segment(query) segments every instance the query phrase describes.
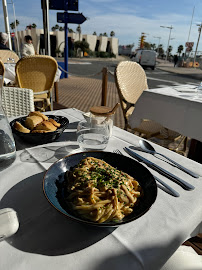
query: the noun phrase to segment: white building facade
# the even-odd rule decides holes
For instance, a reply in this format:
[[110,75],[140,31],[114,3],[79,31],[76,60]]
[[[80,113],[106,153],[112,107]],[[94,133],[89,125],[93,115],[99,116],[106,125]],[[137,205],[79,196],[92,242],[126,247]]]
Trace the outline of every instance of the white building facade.
[[[72,33],[68,33],[68,38],[69,42],[81,41],[83,40],[89,43],[89,49],[94,52],[94,51],[105,52],[113,53],[114,55],[118,55],[118,38],[114,37],[110,37],[110,38],[103,36],[90,35],[86,34]],[[21,51],[22,46],[24,43],[24,37],[29,34],[32,38],[34,47],[37,54],[44,54],[45,50],[44,37],[44,31],[45,30],[41,29],[32,28],[31,30],[19,31],[18,30],[18,35],[19,47]],[[52,31],[51,33],[50,31],[51,50],[51,54],[52,56],[56,56],[56,51],[64,52],[64,45],[65,47],[64,38],[64,31]],[[15,45],[16,43],[16,37],[15,39]]]

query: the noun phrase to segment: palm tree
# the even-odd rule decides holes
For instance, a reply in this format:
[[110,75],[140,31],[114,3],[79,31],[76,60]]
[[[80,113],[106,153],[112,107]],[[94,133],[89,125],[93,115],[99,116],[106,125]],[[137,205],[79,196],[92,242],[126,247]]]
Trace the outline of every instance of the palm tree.
[[160,43],[158,48],[159,56],[165,55],[164,54],[163,45],[161,44]]
[[57,30],[59,29],[59,25],[57,23],[55,26],[56,31]]
[[154,43],[152,44],[150,44],[151,49],[154,50],[156,49],[156,44]]
[[110,34],[111,37],[115,36],[115,32],[113,31],[111,31]]
[[34,22],[31,26],[32,28],[36,28],[37,26]]
[[79,24],[78,27],[77,26],[76,30],[80,35],[81,31],[81,26]]
[[10,26],[12,30],[15,29],[15,23],[13,21],[10,25]]
[[178,47],[178,51],[177,52],[179,53],[179,57],[181,53],[184,49],[183,45],[181,45]]
[[79,36],[79,40],[80,42],[81,29],[80,25],[78,25],[78,27],[76,29],[77,33],[78,31]]
[[103,36],[107,37],[108,36],[106,32],[102,34],[104,35]]
[[64,31],[64,27],[61,27],[60,25],[59,30],[60,31]]
[[83,53],[88,51],[89,47],[89,43],[85,41],[77,41],[74,43],[74,47],[76,51],[80,48]]
[[94,30],[93,35],[97,35],[96,30],[95,32]]
[[[11,23],[10,26],[12,30],[15,29],[15,21]],[[17,19],[16,21],[16,26],[20,25],[19,24],[19,21]]]
[[55,31],[56,30],[54,25],[51,29],[53,31]]
[[171,45],[168,47],[168,53],[172,53],[171,52],[173,48]]
[[68,28],[68,32],[70,33],[74,33],[74,31],[70,28]]
[[144,49],[150,50],[151,48],[151,44],[147,42],[144,42]]
[[101,32],[99,36],[103,36],[103,34]]

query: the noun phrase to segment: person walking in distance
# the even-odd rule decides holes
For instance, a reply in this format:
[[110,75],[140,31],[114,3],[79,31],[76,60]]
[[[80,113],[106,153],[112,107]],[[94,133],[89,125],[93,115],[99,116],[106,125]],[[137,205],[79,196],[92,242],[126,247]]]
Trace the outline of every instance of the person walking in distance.
[[174,55],[174,68],[177,64],[178,60],[178,56],[176,55]]

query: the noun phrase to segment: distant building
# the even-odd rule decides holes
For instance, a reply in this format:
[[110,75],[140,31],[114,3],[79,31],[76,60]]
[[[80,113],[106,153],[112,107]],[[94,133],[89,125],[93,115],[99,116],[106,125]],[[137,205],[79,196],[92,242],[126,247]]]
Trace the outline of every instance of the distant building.
[[[188,57],[194,57],[195,53],[195,51],[193,51],[189,53],[187,53],[185,54],[190,56]],[[202,56],[202,51],[197,51],[196,56]]]
[[[92,35],[84,34],[72,33],[68,33],[68,41],[69,49],[73,49],[73,42],[80,40],[84,40],[89,43],[89,47],[93,52],[96,51],[101,51],[113,53],[113,54],[118,55],[118,38]],[[18,37],[20,49],[21,49],[23,44],[24,44],[24,37],[27,35],[31,35],[33,40],[33,43],[36,53],[41,54],[45,54],[44,29],[39,29],[33,28],[23,31],[18,31]],[[51,31],[50,33],[51,49],[51,54],[54,58],[58,49],[62,52],[64,52],[64,31]]]

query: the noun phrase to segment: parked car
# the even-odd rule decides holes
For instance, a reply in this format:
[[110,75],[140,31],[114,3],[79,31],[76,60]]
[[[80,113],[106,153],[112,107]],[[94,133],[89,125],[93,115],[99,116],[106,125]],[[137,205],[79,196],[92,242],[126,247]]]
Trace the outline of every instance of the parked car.
[[131,61],[134,61],[138,63],[143,67],[149,67],[153,70],[155,69],[156,63],[156,52],[152,50],[138,50],[135,54],[131,56]]

